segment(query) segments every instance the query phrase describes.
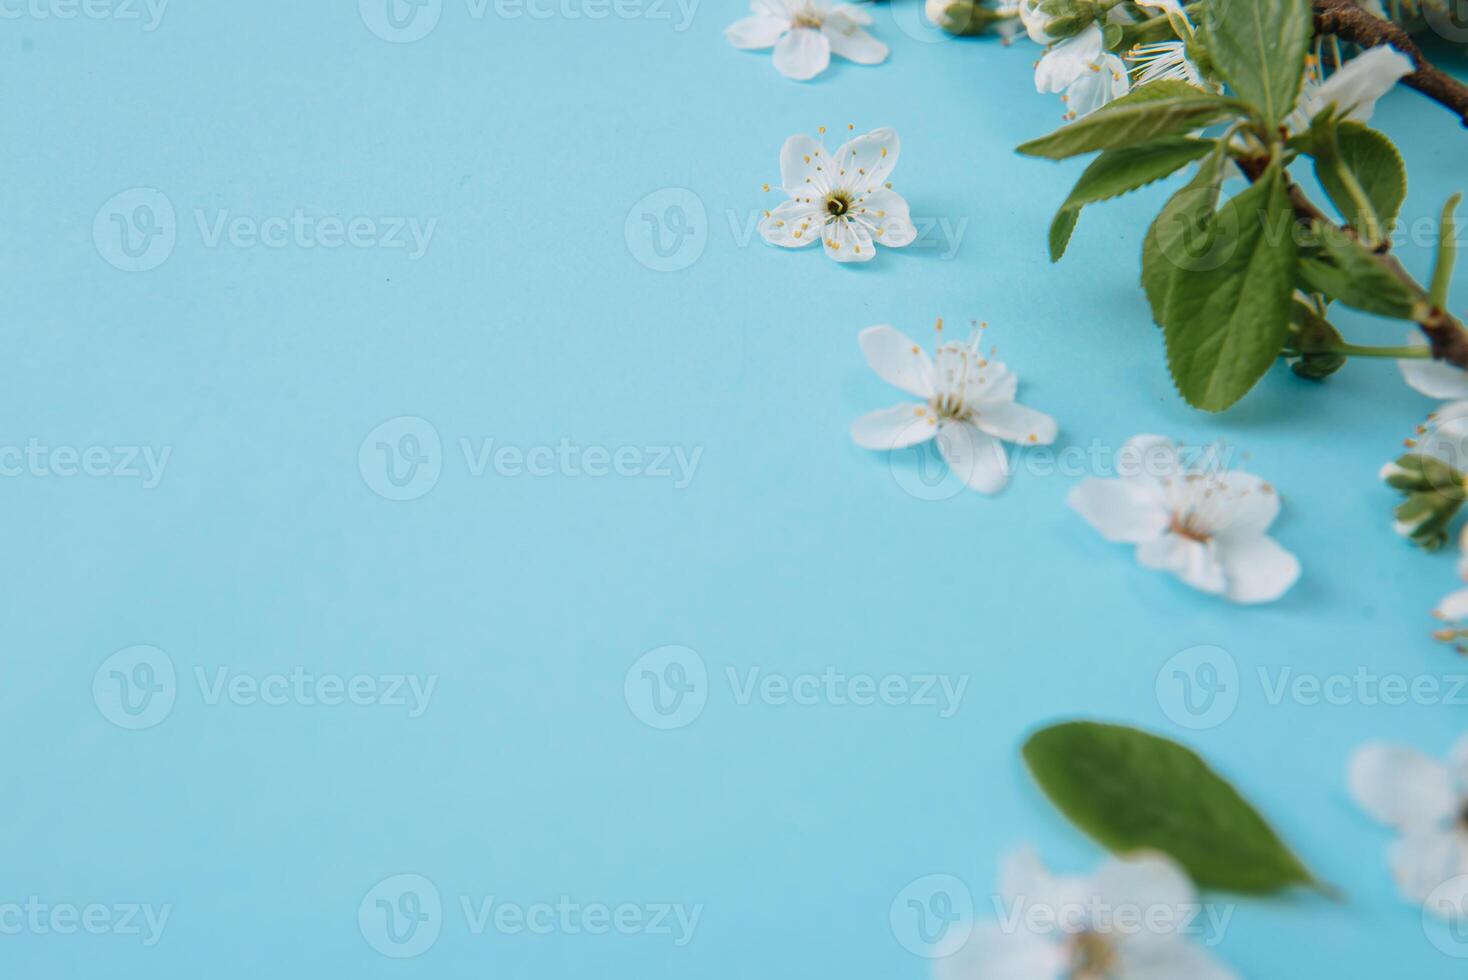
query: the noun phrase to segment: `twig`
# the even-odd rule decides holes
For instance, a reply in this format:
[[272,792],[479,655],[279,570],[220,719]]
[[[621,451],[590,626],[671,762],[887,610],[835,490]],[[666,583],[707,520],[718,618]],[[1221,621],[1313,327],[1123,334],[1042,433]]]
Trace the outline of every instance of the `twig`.
[[1389,44],[1410,58],[1418,69],[1402,79],[1403,83],[1419,91],[1455,112],[1464,126],[1468,126],[1468,87],[1431,64],[1407,32],[1398,25],[1375,16],[1351,0],[1313,0],[1316,33],[1333,35],[1363,47],[1373,47]]
[[[1428,339],[1433,358],[1450,363],[1464,370],[1468,370],[1468,330],[1452,315],[1428,302],[1422,286],[1412,277],[1395,257],[1385,252],[1384,248],[1370,253],[1386,270],[1409,287],[1413,294],[1422,297],[1414,313],[1413,320]],[[1335,226],[1333,222],[1315,205],[1293,181],[1285,177],[1290,204],[1298,222],[1309,229],[1318,223]],[[1268,157],[1244,157],[1236,159],[1240,168],[1253,184],[1263,175],[1269,164]],[[1352,228],[1343,228],[1344,233],[1355,237]]]

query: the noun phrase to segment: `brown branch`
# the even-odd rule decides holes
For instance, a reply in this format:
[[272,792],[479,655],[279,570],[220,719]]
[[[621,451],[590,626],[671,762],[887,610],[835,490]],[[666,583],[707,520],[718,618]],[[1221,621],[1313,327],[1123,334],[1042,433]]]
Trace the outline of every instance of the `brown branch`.
[[1410,58],[1418,70],[1402,78],[1403,83],[1419,91],[1455,112],[1464,126],[1468,126],[1468,87],[1431,64],[1407,32],[1397,24],[1377,17],[1350,0],[1312,0],[1315,16],[1315,29],[1318,34],[1330,34],[1363,47],[1375,47],[1388,43]]
[[[1431,306],[1422,287],[1406,270],[1396,258],[1385,251],[1386,245],[1372,251],[1373,256],[1389,273],[1409,287],[1413,294],[1422,298],[1414,312],[1414,321],[1427,338],[1433,358],[1449,363],[1468,371],[1468,331],[1461,322],[1445,311]],[[1309,199],[1297,184],[1285,177],[1291,207],[1298,223],[1310,230],[1316,224],[1334,225],[1330,218]],[[1256,182],[1269,166],[1269,157],[1238,158],[1239,166],[1251,183]],[[1345,234],[1356,237],[1353,229],[1346,227],[1341,229]]]

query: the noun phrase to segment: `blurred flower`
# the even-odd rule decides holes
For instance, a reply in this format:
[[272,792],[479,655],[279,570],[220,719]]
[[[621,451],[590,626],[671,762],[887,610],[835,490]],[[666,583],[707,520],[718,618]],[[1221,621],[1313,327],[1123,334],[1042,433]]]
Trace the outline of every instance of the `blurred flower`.
[[767,243],[796,249],[822,240],[827,255],[839,262],[865,262],[874,257],[876,242],[889,247],[905,247],[917,238],[906,201],[887,182],[898,159],[901,144],[894,130],[883,128],[848,141],[831,156],[821,142],[804,135],[791,136],[781,149],[781,189],[791,198],[763,215],[758,231]]
[[1458,740],[1446,765],[1409,748],[1378,743],[1365,744],[1354,753],[1348,765],[1348,784],[1352,797],[1373,819],[1399,830],[1402,835],[1389,847],[1388,862],[1402,896],[1411,901],[1422,902],[1442,883],[1468,871],[1468,765],[1468,737]]
[[774,49],[774,65],[781,74],[796,80],[808,80],[822,73],[828,66],[832,53],[857,63],[869,65],[881,63],[888,57],[888,47],[863,30],[873,22],[869,14],[850,4],[831,5],[830,0],[751,0],[753,15],[733,24],[725,30],[725,35],[735,47],[746,49]]
[[[1434,611],[1434,615],[1441,620],[1460,624],[1468,619],[1468,589],[1461,589],[1446,595]],[[1468,582],[1468,525],[1460,533],[1460,555],[1458,570],[1460,577]],[[1441,639],[1451,639],[1461,642],[1462,630],[1450,630],[1453,636],[1441,635]]]
[[1233,980],[1234,974],[1182,934],[1199,909],[1196,892],[1185,874],[1170,857],[1151,851],[1105,861],[1090,878],[1051,876],[1033,852],[1026,849],[1006,859],[1001,869],[996,907],[1005,921],[976,925],[963,949],[934,963],[937,980],[1159,980]]
[[[1006,485],[1009,473],[1001,440],[1027,445],[1049,445],[1058,431],[1052,417],[1015,403],[1018,380],[1003,363],[985,358],[979,349],[981,331],[976,329],[968,341],[940,343],[932,360],[919,345],[890,326],[875,326],[861,332],[858,342],[870,366],[885,381],[925,401],[918,403],[903,403],[864,416],[851,425],[852,438],[861,447],[876,450],[895,450],[937,439],[938,450],[953,471],[968,487],[983,493],[994,494]],[[936,325],[941,342],[942,319]]]
[[[1429,397],[1443,402],[1429,416],[1429,426],[1419,431],[1411,447],[1434,456],[1462,469],[1468,461],[1468,372],[1450,364],[1429,358],[1399,359],[1398,364],[1404,379],[1412,388]],[[1409,336],[1409,343],[1415,342],[1417,336],[1415,329]]]
[[1135,469],[1114,479],[1086,478],[1068,495],[1068,503],[1109,541],[1136,544],[1136,559],[1146,567],[1170,572],[1191,587],[1241,603],[1270,602],[1292,586],[1301,572],[1298,560],[1265,533],[1279,512],[1279,497],[1268,483],[1242,471],[1221,471],[1209,461],[1185,465],[1172,442],[1162,436],[1142,435],[1129,440],[1118,459],[1139,461]]

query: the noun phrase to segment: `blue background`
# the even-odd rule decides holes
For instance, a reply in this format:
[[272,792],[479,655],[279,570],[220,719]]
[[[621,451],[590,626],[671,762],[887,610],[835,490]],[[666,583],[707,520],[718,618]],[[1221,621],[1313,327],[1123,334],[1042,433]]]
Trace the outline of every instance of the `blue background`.
[[[1173,392],[1136,277],[1141,234],[1166,187],[1086,211],[1064,264],[1047,263],[1043,233],[1080,166],[1017,158],[1011,148],[1059,123],[1060,104],[1032,90],[1033,45],[944,40],[904,0],[873,28],[894,51],[880,68],[841,63],[809,85],[780,78],[767,55],[734,51],[720,34],[744,9],[702,4],[684,31],[671,5],[628,19],[471,17],[462,0],[446,0],[437,29],[416,43],[389,43],[370,32],[354,3],[175,4],[152,33],[136,21],[18,18],[3,22],[3,184],[0,443],[170,448],[164,480],[24,475],[1,480],[7,607],[0,901],[172,905],[158,945],[122,936],[0,936],[0,969],[15,977],[531,977],[926,977],[930,966],[893,936],[888,908],[910,881],[939,872],[963,879],[986,917],[998,856],[1028,841],[1063,871],[1087,870],[1101,854],[1053,813],[1021,768],[1016,749],[1034,725],[1075,714],[1127,721],[1186,738],[1242,787],[1344,901],[1301,894],[1241,904],[1219,951],[1243,976],[1449,976],[1462,968],[1427,942],[1417,909],[1397,899],[1382,856],[1389,837],[1347,799],[1343,768],[1353,746],[1380,737],[1442,755],[1463,727],[1463,706],[1267,703],[1255,671],[1455,675],[1462,663],[1429,637],[1428,609],[1456,583],[1453,555],[1422,556],[1394,535],[1378,469],[1431,404],[1403,385],[1392,362],[1354,363],[1321,386],[1276,369],[1243,404],[1220,418],[1193,412]],[[850,444],[850,420],[900,399],[863,364],[855,334],[885,321],[927,341],[935,317],[982,319],[1022,382],[1021,400],[1060,419],[1062,446],[1115,445],[1139,431],[1237,445],[1286,498],[1275,536],[1303,560],[1303,580],[1277,605],[1235,608],[1143,569],[1064,506],[1073,478],[1020,472],[1002,496],[908,494],[915,471]],[[853,269],[747,238],[787,135],[894,126],[904,146],[894,180],[918,217],[968,223],[957,252],[916,246]],[[457,907],[458,897],[704,905],[694,941],[680,949],[665,935],[471,935]],[[819,673],[832,665],[847,673],[968,676],[968,694],[952,719],[924,706],[737,704],[724,672]],[[514,444],[701,448],[695,479],[472,476],[458,447],[460,438]],[[194,671],[437,675],[430,708],[206,703]],[[429,251],[206,246],[195,215],[287,216],[437,218]],[[1387,97],[1375,122],[1403,145],[1412,180],[1405,218],[1430,217],[1463,181],[1463,135],[1449,113],[1412,92]],[[432,879],[446,904],[441,938],[417,960],[377,954],[358,927],[358,904],[380,880],[406,871]],[[91,691],[104,660],[135,643],[164,650],[178,670],[177,702],[161,724],[136,732],[113,725]],[[1216,727],[1189,731],[1171,721],[1155,681],[1170,656],[1201,643],[1224,648],[1243,675],[1237,711]],[[635,660],[669,643],[698,651],[712,685],[701,717],[672,732],[645,726],[623,695]],[[118,271],[93,242],[93,220],[117,193],[157,187],[177,210],[177,247],[151,272]],[[442,438],[441,477],[419,500],[384,500],[357,455],[369,431],[399,415],[425,418]],[[706,209],[686,247],[703,253],[673,273],[647,269],[639,199],[682,187]],[[1401,326],[1343,315],[1354,340],[1397,344]],[[1428,251],[1406,244],[1403,262],[1425,276]]]

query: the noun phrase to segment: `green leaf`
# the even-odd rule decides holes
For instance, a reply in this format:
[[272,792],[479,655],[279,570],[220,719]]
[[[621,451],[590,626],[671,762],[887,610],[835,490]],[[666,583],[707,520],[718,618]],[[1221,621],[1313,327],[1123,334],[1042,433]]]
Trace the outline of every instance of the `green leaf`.
[[1442,310],[1447,307],[1449,290],[1456,260],[1457,240],[1456,210],[1461,200],[1461,194],[1454,194],[1445,205],[1441,216],[1438,248],[1430,290],[1430,301],[1435,309]]
[[1086,205],[1111,198],[1142,187],[1167,176],[1213,149],[1216,141],[1181,137],[1174,137],[1137,146],[1107,151],[1096,158],[1086,169],[1057,214],[1051,228],[1050,241],[1051,261],[1058,261],[1063,254],[1081,209]]
[[1220,154],[1204,159],[1193,179],[1168,201],[1149,229],[1144,240],[1142,263],[1142,281],[1157,324],[1163,324],[1167,300],[1174,278],[1191,270],[1198,259],[1208,253],[1207,235],[1219,197],[1223,170],[1223,159]]
[[1406,170],[1399,152],[1391,140],[1379,132],[1355,122],[1338,124],[1336,132],[1335,162],[1326,154],[1316,153],[1315,171],[1317,178],[1335,206],[1347,223],[1359,230],[1364,230],[1368,222],[1354,202],[1349,188],[1332,163],[1337,163],[1353,178],[1364,193],[1384,233],[1389,233],[1397,218],[1406,195]]
[[1048,136],[1022,144],[1017,151],[1022,154],[1053,159],[1063,159],[1080,154],[1129,146],[1157,139],[1184,134],[1220,120],[1235,110],[1235,102],[1176,81],[1150,83],[1090,114],[1066,125]]
[[1306,54],[1313,32],[1311,0],[1208,0],[1206,24],[1209,56],[1236,95],[1259,110],[1269,127],[1279,126],[1294,107],[1302,82]]
[[1310,290],[1354,308],[1383,317],[1410,320],[1419,297],[1410,287],[1381,264],[1374,255],[1353,238],[1339,229],[1317,224],[1313,231],[1322,251],[1322,257],[1308,257],[1300,260],[1299,273]]
[[1064,254],[1077,223],[1080,212],[1080,208],[1062,208],[1053,219],[1048,234],[1048,241],[1050,257],[1052,262],[1057,262]]
[[1267,371],[1280,352],[1287,335],[1297,261],[1294,221],[1281,169],[1276,162],[1253,185],[1229,201],[1211,223],[1207,238],[1208,250],[1191,271],[1175,276],[1168,294],[1163,323],[1170,371],[1180,393],[1194,407],[1218,412],[1237,402]]
[[1031,736],[1022,748],[1024,760],[1045,794],[1077,827],[1113,852],[1124,854],[1144,849],[1155,849],[1174,857],[1198,886],[1249,894],[1268,894],[1298,885],[1322,887],[1252,806],[1194,752],[1174,742],[1133,728],[1089,722],[1070,722],[1043,729]]

